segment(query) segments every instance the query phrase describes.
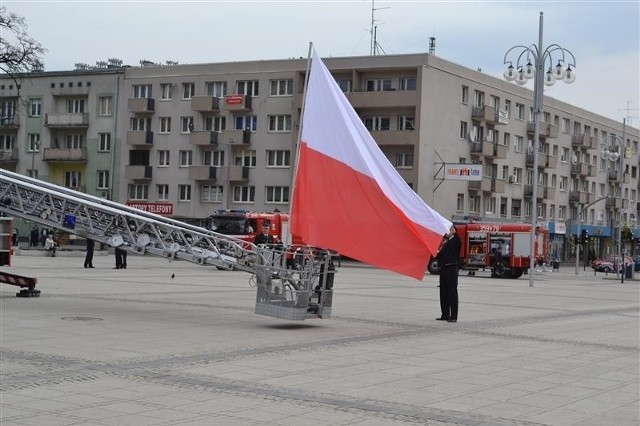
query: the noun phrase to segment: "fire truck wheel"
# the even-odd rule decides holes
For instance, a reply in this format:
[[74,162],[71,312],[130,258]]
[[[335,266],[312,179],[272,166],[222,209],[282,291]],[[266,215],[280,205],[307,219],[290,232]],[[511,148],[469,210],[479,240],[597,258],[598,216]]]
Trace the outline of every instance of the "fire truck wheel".
[[505,266],[502,262],[498,262],[492,267],[491,271],[491,275],[492,277],[501,278],[505,278],[506,276],[506,270]]
[[513,268],[511,271],[511,278],[512,278],[516,279],[521,277],[523,275],[524,271],[522,268]]
[[428,264],[427,268],[429,273],[435,275],[439,275],[441,269],[438,260],[431,258]]

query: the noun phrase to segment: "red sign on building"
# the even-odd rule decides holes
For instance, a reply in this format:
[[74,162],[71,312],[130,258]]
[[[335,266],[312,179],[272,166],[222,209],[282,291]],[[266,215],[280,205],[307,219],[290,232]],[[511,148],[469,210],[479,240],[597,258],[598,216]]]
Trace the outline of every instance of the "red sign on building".
[[227,95],[225,98],[225,103],[228,105],[239,105],[243,104],[244,100],[244,96],[242,95],[234,94],[236,95]]
[[171,216],[173,213],[173,204],[169,203],[151,203],[137,202],[139,203],[131,202],[127,202],[126,205],[143,211],[166,216]]

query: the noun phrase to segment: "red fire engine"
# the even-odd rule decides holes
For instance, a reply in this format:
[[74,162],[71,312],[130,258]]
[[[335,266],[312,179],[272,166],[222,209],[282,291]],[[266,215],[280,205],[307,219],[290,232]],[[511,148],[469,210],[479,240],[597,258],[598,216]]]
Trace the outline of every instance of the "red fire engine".
[[[462,269],[473,271],[486,268],[491,270],[492,277],[505,278],[519,278],[530,266],[530,246],[531,224],[513,223],[454,223],[462,242],[460,254],[460,264]],[[548,229],[539,226],[536,230],[536,238],[534,242],[537,262],[548,262]],[[429,273],[438,274],[440,269],[437,260],[431,258],[428,267]]]
[[256,236],[261,233],[264,226],[268,227],[272,236],[278,241],[289,244],[292,242],[284,241],[289,233],[289,214],[278,212],[250,212],[243,210],[217,210],[207,218],[206,227],[208,229],[221,234],[230,235],[248,242],[253,243]]

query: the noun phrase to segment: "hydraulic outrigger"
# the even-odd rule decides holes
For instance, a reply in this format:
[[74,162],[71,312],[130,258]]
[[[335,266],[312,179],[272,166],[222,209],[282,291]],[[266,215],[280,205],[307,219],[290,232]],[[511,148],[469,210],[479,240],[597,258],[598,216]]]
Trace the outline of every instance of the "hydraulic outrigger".
[[173,260],[182,260],[227,270],[236,269],[251,273],[257,288],[256,314],[288,319],[327,318],[331,312],[333,277],[335,272],[330,251],[306,246],[287,246],[259,247],[241,240],[104,199],[4,170],[0,170],[0,211],[9,216],[19,217],[47,227],[66,231],[95,241],[142,255],[149,254]]

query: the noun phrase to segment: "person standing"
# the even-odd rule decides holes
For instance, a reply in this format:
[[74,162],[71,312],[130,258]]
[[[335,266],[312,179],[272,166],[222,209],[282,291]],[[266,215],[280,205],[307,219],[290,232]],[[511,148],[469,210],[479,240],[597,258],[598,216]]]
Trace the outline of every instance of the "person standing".
[[123,249],[116,247],[115,250],[115,268],[113,269],[126,269],[126,262],[127,252]]
[[93,264],[92,263],[94,252],[94,248],[95,244],[93,240],[87,237],[86,242],[86,254],[84,262],[84,268],[94,268]]
[[436,257],[441,267],[439,279],[440,295],[441,317],[435,319],[442,321],[457,322],[458,308],[458,292],[457,294],[459,259],[461,246],[461,242],[460,238],[457,234],[455,226],[452,226],[448,234],[445,235],[445,240],[441,248]]
[[269,227],[267,226],[263,226],[262,231],[262,233],[256,236],[255,241],[254,240],[255,245],[266,244],[274,244],[274,240],[272,235],[269,234]]
[[56,253],[58,245],[56,241],[54,240],[53,235],[54,234],[48,234],[46,241],[45,239],[44,249],[52,252],[51,256],[56,258]]
[[30,233],[30,238],[29,245],[30,247],[34,247],[38,246],[39,236],[39,232],[38,228],[35,224]]

